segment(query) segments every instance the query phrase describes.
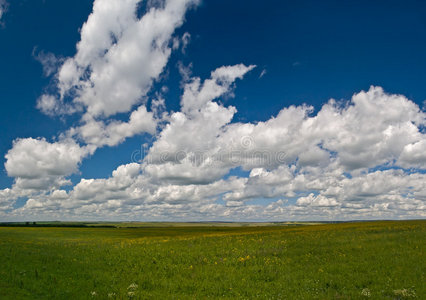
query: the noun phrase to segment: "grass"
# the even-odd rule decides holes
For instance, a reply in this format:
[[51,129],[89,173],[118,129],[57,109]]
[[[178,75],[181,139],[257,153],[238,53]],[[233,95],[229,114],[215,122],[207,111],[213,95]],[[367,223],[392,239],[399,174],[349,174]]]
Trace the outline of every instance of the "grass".
[[426,299],[424,253],[426,238],[426,221],[418,221],[390,221],[330,224],[303,226],[266,225],[262,226],[168,226],[129,228],[108,228],[0,227],[0,299],[203,299],[207,298],[246,299]]

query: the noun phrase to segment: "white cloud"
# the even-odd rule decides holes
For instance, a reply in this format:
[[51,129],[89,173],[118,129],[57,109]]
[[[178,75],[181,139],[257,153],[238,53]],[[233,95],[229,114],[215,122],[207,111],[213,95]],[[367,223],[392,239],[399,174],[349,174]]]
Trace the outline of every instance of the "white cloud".
[[189,44],[191,39],[191,35],[187,32],[185,32],[182,36],[181,41],[182,45],[181,48],[183,53],[187,52],[186,51],[186,47],[187,48]]
[[[260,198],[299,198],[298,205],[285,208],[295,216],[309,217],[309,212],[318,217],[343,215],[365,217],[374,212],[378,216],[395,216],[403,211],[401,201],[411,202],[412,212],[420,215],[424,199],[425,188],[420,178],[414,181],[412,176],[401,171],[378,171],[368,174],[368,168],[379,167],[405,166],[400,161],[408,162],[407,154],[411,149],[410,164],[421,168],[424,159],[422,155],[423,136],[419,129],[425,123],[425,115],[415,104],[403,96],[385,94],[381,88],[372,87],[369,91],[355,94],[349,103],[336,103],[333,99],[316,114],[311,116],[312,108],[305,106],[284,108],[275,118],[257,124],[229,123],[235,111],[232,107],[226,108],[212,100],[215,96],[199,97],[208,80],[201,86],[200,79],[195,79],[186,86],[182,102],[182,112],[175,113],[151,149],[144,170],[149,178],[157,180],[157,184],[178,183],[183,189],[190,184],[213,184],[233,167],[240,166],[247,170],[251,170],[249,178],[241,178],[238,185],[222,194],[228,207],[250,206],[250,200]],[[212,117],[204,111],[209,107],[215,107]],[[233,153],[232,159],[218,155],[224,153]],[[220,89],[213,90],[206,95],[220,94]],[[353,179],[346,178],[345,171],[352,173]],[[302,203],[310,207],[301,212]],[[308,192],[317,191],[317,196]],[[362,202],[355,205],[356,200]]]
[[97,147],[101,147],[105,145],[114,146],[122,142],[127,138],[144,132],[154,134],[156,130],[157,122],[154,118],[154,114],[147,111],[145,106],[141,105],[130,114],[129,121],[125,122],[113,120],[106,124],[102,121],[97,121],[93,119],[87,120],[85,124],[79,127],[71,128],[68,134],[72,136],[76,135],[86,143]]
[[[32,195],[28,205],[35,207],[42,203],[35,195],[70,183],[67,176],[78,171],[78,167],[84,157],[105,145],[114,146],[135,135],[145,133],[155,134],[162,107],[161,100],[153,101],[153,112],[149,112],[143,104],[130,112],[128,122],[113,120],[99,120],[98,117],[106,117],[119,112],[127,112],[132,109],[134,104],[143,102],[143,98],[149,90],[153,81],[157,79],[165,67],[172,50],[170,45],[174,30],[182,24],[186,10],[193,5],[198,4],[198,0],[168,0],[161,4],[153,2],[147,5],[147,11],[140,19],[136,16],[139,0],[112,1],[96,0],[93,6],[93,11],[81,30],[81,39],[77,46],[76,56],[66,59],[58,58],[53,54],[42,51],[33,53],[34,57],[41,62],[46,76],[56,73],[58,95],[50,94],[41,95],[36,106],[44,113],[51,116],[85,112],[79,126],[70,128],[67,132],[60,134],[60,142],[50,143],[43,139],[18,139],[6,156],[7,161],[5,165],[8,175],[15,178],[13,189],[15,198],[21,195]],[[82,148],[74,141],[75,137],[88,145]],[[189,39],[189,33],[181,37],[185,47]]]
[[[127,138],[143,133],[155,134],[158,120],[164,117],[161,113],[162,108],[161,101],[153,101],[152,112],[146,110],[144,97],[151,87],[153,81],[158,79],[167,63],[172,50],[171,46],[172,36],[176,28],[183,23],[186,10],[199,2],[195,0],[168,0],[163,3],[152,3],[147,5],[147,12],[139,19],[136,14],[140,0],[111,1],[103,0],[95,0],[93,10],[81,30],[81,39],[77,45],[77,52],[75,56],[67,59],[58,59],[52,54],[47,54],[42,51],[33,55],[43,64],[46,74],[50,74],[60,65],[56,75],[58,95],[44,94],[38,99],[37,108],[49,116],[72,114],[77,112],[84,113],[78,126],[73,127],[61,136],[76,138],[93,147],[114,146],[122,142]],[[105,118],[115,114],[131,111],[127,122]],[[183,41],[188,41],[190,35],[184,34]],[[140,105],[132,111],[134,104]]]
[[[83,105],[87,110],[87,114],[94,117],[113,115],[120,112],[128,112],[135,104],[140,103],[151,87],[152,83],[162,72],[167,62],[171,52],[170,42],[175,29],[183,23],[185,13],[188,7],[197,4],[198,0],[167,0],[163,7],[152,7],[139,20],[136,16],[136,10],[139,0],[112,1],[102,0],[96,0],[93,7],[93,11],[81,30],[81,39],[77,46],[77,52],[75,56],[66,60],[58,72],[58,88],[60,92],[59,103],[67,96],[72,96],[73,105]],[[48,110],[41,101],[38,106],[44,111]]]
[[[372,155],[364,165],[379,167],[403,166],[397,159],[420,167],[424,158],[420,155],[423,143],[419,128],[424,122],[424,113],[418,110],[417,106],[403,96],[385,94],[379,87],[357,94],[345,105],[339,105],[332,101],[322,107],[317,115],[311,116],[311,109],[305,106],[285,108],[275,118],[255,124],[229,123],[235,111],[231,106],[227,108],[213,100],[228,92],[231,85],[224,89],[209,78],[202,83],[196,77],[185,86],[181,112],[174,113],[154,144],[142,165],[132,164],[120,167],[107,179],[85,179],[76,185],[66,201],[62,201],[62,212],[72,208],[82,215],[106,215],[111,218],[120,217],[154,219],[170,218],[178,220],[205,219],[251,220],[316,219],[404,218],[424,216],[426,196],[425,175],[420,173],[407,173],[402,170],[369,171],[365,167],[349,168],[343,157],[356,149],[361,153],[377,149],[378,155]],[[225,180],[221,179],[233,166],[227,159],[216,159],[219,152],[240,149],[234,164],[251,171],[248,178],[231,177]],[[284,151],[288,154],[280,161],[267,161],[252,159],[255,149],[265,149],[271,152]],[[252,200],[261,198],[282,198],[266,206],[249,204]],[[373,114],[375,110],[395,113]],[[351,171],[352,176],[345,175],[344,171]],[[401,112],[397,113],[395,107],[400,107]],[[350,135],[344,139],[339,134]],[[360,122],[375,124],[369,126]],[[225,203],[218,203],[221,198]]]
[[399,156],[405,145],[417,141],[422,138],[418,127],[425,124],[425,115],[416,104],[401,95],[391,95],[384,93],[380,87],[372,88],[367,92],[361,92],[353,96],[352,101],[353,105],[343,109],[338,109],[332,101],[322,108],[313,124],[316,131],[323,136],[323,147],[338,153],[339,162],[348,170],[371,167],[391,162]]
[[87,200],[91,203],[98,201],[102,202],[106,199],[124,199],[128,197],[127,193],[125,193],[125,190],[134,183],[134,179],[140,172],[140,165],[136,163],[132,163],[127,165],[123,165],[117,168],[113,173],[111,178],[107,179],[83,179],[75,186],[71,196],[77,200]]
[[[15,180],[12,188],[0,190],[0,215],[12,218],[35,216],[39,218],[136,219],[214,220],[218,219],[239,220],[401,218],[425,216],[426,183],[426,146],[424,134],[426,115],[416,104],[402,95],[387,94],[379,86],[357,93],[348,101],[329,100],[315,115],[313,107],[306,105],[285,107],[275,116],[263,122],[231,122],[238,110],[222,98],[232,98],[235,83],[256,66],[239,64],[219,67],[205,80],[191,75],[191,66],[178,65],[183,78],[180,112],[166,112],[163,92],[158,92],[152,100],[151,111],[147,110],[145,98],[154,81],[159,80],[173,50],[180,48],[184,51],[190,36],[187,32],[181,37],[173,37],[175,29],[183,23],[186,10],[199,2],[194,0],[149,1],[146,14],[139,18],[135,15],[140,0],[96,0],[91,14],[81,30],[81,37],[75,56],[60,62],[52,55],[41,52],[37,56],[44,66],[46,75],[56,71],[57,95],[45,94],[40,97],[36,106],[49,116],[83,112],[80,123],[61,134],[58,141],[51,142],[38,138],[17,139],[6,155],[5,170]],[[70,183],[69,175],[76,173],[83,159],[92,154],[98,147],[119,145],[125,139],[142,133],[152,134],[154,142],[141,162],[118,166],[109,178],[92,179],[84,178],[67,192],[62,187]],[[22,208],[14,208],[14,201],[22,196],[29,199]],[[127,122],[110,118],[117,113],[129,113]],[[260,199],[268,204],[253,204]]]
[[200,78],[195,78],[189,83],[185,85],[183,95],[181,101],[181,111],[190,116],[194,114],[198,114],[199,110],[203,108],[207,103],[227,93],[231,92],[230,89],[232,83],[237,79],[241,79],[246,73],[254,68],[254,65],[248,66],[241,64],[237,65],[231,66],[224,66],[217,69],[211,73],[211,78],[204,81],[202,88],[200,82]]
[[398,160],[397,164],[403,167],[408,168],[417,168],[426,169],[426,138],[424,134],[420,140],[410,144],[405,145]]
[[46,190],[69,183],[65,177],[78,171],[78,166],[81,162],[83,158],[90,154],[90,149],[86,147],[81,147],[72,140],[66,140],[50,143],[43,139],[25,138],[27,139],[19,139],[15,140],[12,147],[5,156],[6,159],[5,166],[8,176],[15,178],[14,188],[25,190]]
[[[334,178],[332,185],[340,188],[334,195],[319,192],[297,197],[297,201],[293,204],[286,200],[281,199],[264,206],[238,200],[227,200],[225,204],[215,203],[218,195],[241,188],[248,180],[241,178],[231,178],[227,180],[219,180],[211,184],[157,185],[152,183],[140,173],[139,164],[131,164],[120,167],[109,179],[95,179],[83,180],[69,193],[59,190],[46,196],[32,198],[22,209],[14,211],[15,215],[32,213],[36,210],[40,213],[62,213],[75,218],[126,219],[137,219],[154,220],[163,219],[186,220],[215,220],[219,219],[230,220],[333,220],[352,219],[425,217],[425,205],[426,195],[424,186],[425,174],[414,174],[408,175],[401,171],[378,171],[353,178]],[[279,177],[276,177],[276,187],[280,184]],[[324,179],[323,184],[330,183],[329,179]],[[265,182],[257,182],[264,186]]]
[[[425,114],[419,110],[418,106],[401,95],[388,95],[380,88],[373,87],[367,92],[362,92],[355,94],[350,102],[338,104],[333,99],[323,106],[316,116],[311,116],[312,108],[304,106],[284,108],[278,115],[265,122],[260,122],[256,124],[244,123],[234,123],[226,127],[224,134],[219,137],[222,146],[231,145],[233,141],[240,141],[240,153],[244,155],[239,161],[244,168],[249,169],[256,167],[263,167],[274,168],[283,163],[289,164],[294,163],[301,167],[334,165],[350,172],[386,164],[393,165],[406,145],[420,141],[424,138],[419,129],[425,122]],[[265,160],[255,160],[256,154],[263,151]],[[240,140],[246,136],[246,145]]]
[[154,178],[182,184],[187,183],[208,183],[219,179],[227,173],[232,166],[223,163],[213,157],[218,150],[217,138],[223,131],[224,126],[230,122],[237,109],[231,106],[227,108],[213,101],[218,98],[230,92],[232,84],[237,78],[241,78],[255,66],[234,65],[219,68],[211,73],[211,78],[201,83],[200,78],[194,78],[185,85],[181,103],[181,112],[172,113],[170,121],[162,131],[147,155],[146,160],[145,172]]
[[16,197],[10,188],[5,188],[7,189],[0,190],[0,216],[3,210],[4,211],[8,210],[12,208],[13,200],[17,199],[16,198]]
[[81,112],[83,107],[76,105],[72,105],[69,103],[64,103],[63,99],[57,100],[54,96],[47,94],[43,94],[38,98],[36,107],[45,114],[49,116],[64,115],[68,115],[73,114],[77,112]]
[[336,200],[332,198],[328,198],[322,195],[315,196],[312,192],[307,196],[298,198],[296,204],[300,206],[311,206],[326,207],[337,206],[338,204]]
[[5,0],[0,0],[0,22],[2,18],[8,7],[8,2]]
[[43,68],[43,72],[45,76],[49,76],[55,73],[60,65],[63,61],[63,58],[60,58],[56,57],[53,53],[42,51],[44,50],[38,51],[36,46],[33,50],[33,56],[36,60],[40,62]]
[[[219,98],[232,92],[234,82],[254,67],[237,65],[219,68],[211,74],[211,78],[203,81],[199,78],[188,79],[181,100],[181,111],[171,114],[142,163],[133,163],[118,167],[108,179],[83,179],[68,193],[59,189],[62,183],[54,180],[66,180],[66,175],[75,171],[82,155],[78,155],[57,172],[55,179],[41,185],[54,187],[51,191],[32,196],[25,206],[12,212],[17,216],[37,211],[39,216],[47,213],[81,217],[153,219],[198,220],[202,219],[253,220],[280,220],[394,218],[424,217],[426,196],[425,175],[415,170],[424,167],[424,137],[420,129],[425,123],[425,114],[412,102],[403,96],[385,94],[381,88],[372,87],[369,91],[356,94],[346,104],[331,100],[314,115],[310,106],[292,106],[281,110],[278,115],[264,122],[252,123],[230,123],[237,110],[232,106],[224,107]],[[79,128],[80,137],[95,148],[104,144],[115,145],[123,138],[150,126],[135,121],[131,116],[129,122],[103,123],[93,120],[94,130],[84,127]],[[17,176],[16,183],[41,175],[49,180],[53,168],[48,164],[43,170],[20,174],[18,161],[30,166],[44,158],[9,160],[16,168],[6,167],[11,176]],[[224,179],[231,169],[237,167],[250,171],[249,177],[232,176]],[[37,157],[39,152],[48,153],[48,147],[56,148],[65,142],[49,143],[40,140],[45,150],[32,152],[30,157]],[[250,204],[255,199],[272,199],[268,205]],[[146,117],[147,112],[142,105],[138,110]],[[411,173],[399,168],[414,168]],[[3,200],[5,207],[10,207],[11,203]],[[155,122],[150,129],[155,130]]]

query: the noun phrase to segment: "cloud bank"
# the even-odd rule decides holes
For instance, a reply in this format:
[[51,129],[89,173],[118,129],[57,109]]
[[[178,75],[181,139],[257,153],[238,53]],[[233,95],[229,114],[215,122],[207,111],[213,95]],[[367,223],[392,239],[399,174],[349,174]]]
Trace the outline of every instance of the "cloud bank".
[[[96,0],[91,14],[82,29],[75,56],[61,61],[55,72],[55,93],[42,95],[38,100],[38,109],[49,115],[79,114],[80,121],[52,142],[42,138],[17,139],[6,155],[5,170],[15,180],[12,187],[0,191],[0,218],[14,219],[189,220],[328,220],[349,219],[426,218],[426,139],[425,135],[426,113],[416,104],[402,95],[387,94],[380,86],[355,93],[351,99],[338,101],[331,99],[316,111],[309,105],[284,107],[273,117],[263,122],[233,122],[237,107],[223,104],[222,97],[232,97],[236,84],[257,66],[240,64],[219,67],[206,78],[192,77],[185,73],[179,111],[158,113],[155,106],[165,104],[159,100],[150,108],[145,105],[154,81],[160,80],[172,52],[180,48],[184,52],[189,42],[189,32],[177,38],[174,30],[183,24],[187,10],[197,5],[197,1],[171,0],[148,7],[142,17],[137,16],[139,0],[116,1]],[[151,135],[154,141],[138,158],[116,168],[107,179],[84,179],[72,186],[69,176],[78,172],[79,166],[101,147],[117,146],[126,139],[143,133]],[[16,207],[15,202],[23,196],[29,200],[21,207]],[[114,116],[119,113],[128,113],[128,120],[117,120]]]

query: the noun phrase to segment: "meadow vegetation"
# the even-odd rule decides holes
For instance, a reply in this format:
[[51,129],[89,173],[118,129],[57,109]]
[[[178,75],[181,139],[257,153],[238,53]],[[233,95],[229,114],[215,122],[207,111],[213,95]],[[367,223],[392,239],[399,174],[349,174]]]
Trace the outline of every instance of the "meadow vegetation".
[[0,227],[0,299],[201,299],[210,298],[235,299],[426,299],[425,272],[426,220],[413,221],[389,221],[289,226],[268,224],[263,226],[210,226],[206,225],[176,226],[157,226],[133,228]]

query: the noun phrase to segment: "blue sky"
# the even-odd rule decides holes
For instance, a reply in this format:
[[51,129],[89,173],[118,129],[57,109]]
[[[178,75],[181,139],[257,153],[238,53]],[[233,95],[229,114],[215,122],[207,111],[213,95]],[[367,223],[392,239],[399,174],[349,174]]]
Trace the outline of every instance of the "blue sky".
[[[423,216],[426,193],[424,183],[424,103],[426,95],[426,4],[421,1],[280,1],[187,1],[183,14],[171,25],[172,31],[162,42],[171,50],[160,70],[149,75],[153,82],[142,81],[147,67],[141,60],[140,71],[119,70],[144,89],[129,103],[129,107],[110,110],[102,99],[75,100],[82,87],[75,84],[62,99],[59,91],[67,82],[58,77],[66,59],[77,60],[76,45],[84,38],[80,31],[92,12],[94,1],[36,1],[9,1],[1,18],[0,39],[0,98],[2,102],[0,113],[0,146],[2,171],[0,177],[5,219],[45,218],[50,215],[67,219],[78,218],[79,208],[85,219],[240,219],[257,220],[278,219],[359,218],[407,218]],[[178,152],[200,149],[210,152],[242,137],[244,125],[271,121],[282,110],[294,105],[302,110],[303,105],[313,106],[302,119],[307,124],[285,117],[276,127],[247,133],[252,144],[259,145],[256,139],[276,131],[283,135],[290,130],[300,130],[310,122],[318,122],[320,112],[332,98],[342,102],[335,107],[337,117],[323,122],[336,125],[321,130],[326,133],[313,139],[310,133],[298,133],[306,139],[297,142],[290,136],[270,136],[276,143],[263,142],[261,150],[286,152],[288,160],[272,165],[238,163],[234,165],[191,170],[205,179],[202,185],[190,176],[178,179],[172,165],[154,174],[148,162],[132,161],[132,154],[146,144],[146,151],[159,153],[165,143]],[[241,66],[224,71],[226,91],[208,100],[224,108],[235,107],[237,111],[211,136],[228,135],[233,138],[209,141],[196,135],[207,122],[188,125],[194,132],[194,141],[203,140],[200,144],[184,144],[162,138],[174,112],[183,111],[182,95],[193,79],[199,77],[202,82],[210,77],[212,72],[221,66]],[[163,116],[154,116],[153,125],[119,138],[120,142],[99,143],[98,138],[108,132],[88,137],[81,125],[129,121],[129,115],[141,105],[150,113],[155,113],[152,104],[158,97],[164,99]],[[47,148],[62,144],[83,149],[79,157],[64,166],[64,172],[24,170],[26,156],[32,157],[31,166],[43,165],[43,157],[31,152],[41,143],[26,145],[31,140],[22,140],[22,149],[12,143],[18,139],[46,139]],[[84,197],[78,199],[76,188],[82,179],[99,179],[107,186],[113,170],[131,163],[140,165],[131,185],[121,188],[129,194],[116,196],[114,191],[92,202]],[[399,177],[399,183],[383,189],[379,197],[365,197],[370,193],[350,190],[354,182],[344,182],[335,174],[349,172],[359,181],[380,177],[379,182]],[[141,19],[152,7],[160,11],[177,1],[141,1],[130,1],[135,7],[132,13]],[[354,123],[370,122],[373,133],[371,139],[355,136]],[[62,107],[49,112],[38,104],[43,95],[52,96]],[[261,178],[283,177],[285,165],[293,180],[267,185]],[[366,98],[376,104],[362,106],[354,102],[353,95],[370,90]],[[20,185],[19,180],[47,177],[48,184]],[[350,156],[357,151],[375,160],[364,164]],[[387,116],[363,119],[367,107]],[[175,203],[169,199],[187,189],[196,189]],[[343,143],[346,137],[351,141],[365,139],[365,143],[336,145],[335,141]],[[90,62],[84,76],[90,75],[99,57]],[[127,22],[116,37],[117,45],[129,26]],[[304,158],[313,146],[319,149],[315,157]],[[413,173],[418,182],[409,187],[405,182]],[[409,106],[398,118],[389,118],[393,112]],[[348,188],[338,192],[331,192],[327,184]],[[229,185],[216,195],[205,190]],[[149,193],[133,197],[136,186],[138,191],[148,188]],[[103,103],[101,112],[89,113],[99,103]],[[361,197],[349,211],[347,202]],[[344,138],[339,134],[346,131],[338,126],[352,128]],[[138,209],[129,209],[127,202],[138,203]],[[334,179],[317,185],[320,177]],[[113,200],[115,211],[104,209]],[[389,139],[396,143],[379,149]],[[316,161],[327,152],[327,162]],[[100,22],[94,30],[109,28]],[[169,129],[175,137],[182,129]],[[288,137],[292,145],[279,144]],[[369,86],[382,87],[381,92],[372,90]],[[382,171],[400,169],[402,174]],[[111,45],[102,50],[106,53],[115,47]],[[52,196],[55,192],[64,194],[59,198]],[[52,70],[48,77],[42,68]],[[228,204],[221,198],[228,193]],[[100,7],[109,1],[97,1]],[[408,131],[395,133],[395,128]],[[360,109],[352,113],[350,106]],[[296,144],[304,147],[291,150]],[[300,183],[302,174],[307,182]],[[193,121],[199,117],[187,115]],[[148,36],[142,29],[138,34]],[[78,133],[70,134],[71,127]],[[156,169],[162,163],[154,162]]]

